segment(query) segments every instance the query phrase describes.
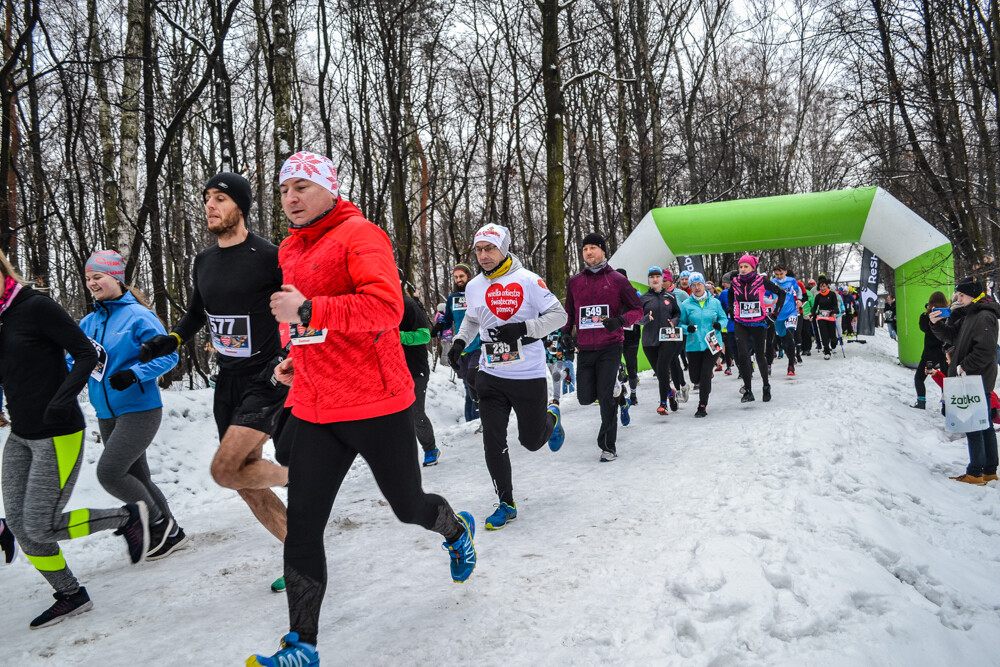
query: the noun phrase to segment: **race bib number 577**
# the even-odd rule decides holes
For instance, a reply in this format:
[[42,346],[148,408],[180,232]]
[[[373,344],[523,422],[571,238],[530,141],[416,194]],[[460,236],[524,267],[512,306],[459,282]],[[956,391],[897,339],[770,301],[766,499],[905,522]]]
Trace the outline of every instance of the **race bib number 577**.
[[217,316],[208,314],[213,346],[219,354],[232,357],[250,357],[252,353],[249,316],[244,315]]

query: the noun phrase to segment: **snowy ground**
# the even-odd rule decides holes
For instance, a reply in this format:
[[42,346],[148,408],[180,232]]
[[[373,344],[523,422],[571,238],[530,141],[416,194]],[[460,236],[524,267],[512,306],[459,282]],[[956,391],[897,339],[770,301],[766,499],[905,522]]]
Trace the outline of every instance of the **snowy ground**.
[[[600,465],[595,441],[599,410],[563,401],[567,443],[559,453],[511,447],[519,520],[500,532],[477,532],[478,568],[466,585],[452,585],[438,536],[397,522],[360,462],[343,486],[327,534],[330,584],[321,622],[320,650],[326,664],[457,664],[898,665],[996,664],[1000,635],[1000,498],[997,487],[970,487],[946,479],[965,470],[965,444],[946,435],[939,414],[912,410],[912,371],[896,364],[892,345],[882,330],[868,345],[847,345],[848,359],[808,357],[797,378],[775,377],[772,403],[740,404],[736,377],[717,377],[707,420],[694,420],[695,397],[666,419],[655,414],[655,380],[644,372],[631,426],[619,430],[619,461]],[[121,538],[104,533],[62,544],[68,561],[90,592],[95,610],[48,629],[29,633],[26,623],[51,603],[50,588],[24,559],[0,571],[0,663],[14,665],[236,665],[252,652],[273,652],[287,625],[285,596],[270,593],[268,585],[282,571],[280,546],[252,517],[235,493],[214,486],[207,469],[216,444],[208,391],[167,392],[165,422],[150,452],[152,469],[192,541],[190,547],[160,562],[129,566]],[[494,502],[474,424],[460,423],[462,392],[441,369],[432,380],[428,403],[443,453],[440,465],[424,471],[425,489],[444,494],[457,509],[470,509],[480,525]],[[117,505],[99,488],[93,471],[102,446],[90,436],[84,470],[70,507]],[[932,407],[939,391],[929,382]]]

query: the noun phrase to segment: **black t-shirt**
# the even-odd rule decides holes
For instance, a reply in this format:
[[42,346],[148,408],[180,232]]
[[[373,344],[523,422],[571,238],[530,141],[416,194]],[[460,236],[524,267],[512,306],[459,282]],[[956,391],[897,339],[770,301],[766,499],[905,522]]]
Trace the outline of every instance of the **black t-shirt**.
[[192,337],[208,322],[221,371],[242,374],[256,372],[281,352],[278,324],[270,311],[270,296],[281,289],[282,279],[277,246],[250,232],[245,242],[225,248],[215,245],[200,252],[194,262],[194,288],[189,309],[173,329],[184,341]]
[[[415,331],[419,329],[429,329],[428,319],[421,306],[411,297],[404,295],[403,299],[404,305],[404,312],[399,331]],[[404,345],[403,350],[409,371],[414,378],[429,375],[428,351],[426,345]]]

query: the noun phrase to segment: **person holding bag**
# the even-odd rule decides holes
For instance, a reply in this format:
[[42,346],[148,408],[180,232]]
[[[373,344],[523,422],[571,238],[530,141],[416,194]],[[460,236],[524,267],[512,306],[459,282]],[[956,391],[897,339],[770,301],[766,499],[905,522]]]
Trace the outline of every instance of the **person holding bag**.
[[[989,397],[996,383],[998,368],[997,338],[1000,306],[986,296],[984,287],[975,277],[962,278],[956,286],[956,306],[947,319],[940,309],[928,313],[933,333],[950,348],[950,360],[947,373],[948,377],[956,377],[962,375],[977,375],[982,377],[983,398],[989,406]],[[982,485],[997,478],[998,454],[996,435],[990,423],[984,430],[967,433],[970,462],[965,474],[950,478],[967,484]]]

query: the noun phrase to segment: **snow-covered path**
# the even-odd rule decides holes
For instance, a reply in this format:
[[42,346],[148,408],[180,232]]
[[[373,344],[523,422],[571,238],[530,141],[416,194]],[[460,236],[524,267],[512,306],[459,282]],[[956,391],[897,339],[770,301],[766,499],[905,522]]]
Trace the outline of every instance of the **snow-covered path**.
[[[320,650],[324,664],[713,664],[995,664],[1000,628],[1000,501],[996,486],[973,488],[946,479],[965,470],[965,441],[945,435],[939,414],[910,409],[912,371],[895,364],[892,344],[882,330],[866,345],[848,344],[848,359],[807,357],[797,378],[774,377],[773,402],[740,405],[736,377],[717,376],[707,419],[695,421],[696,396],[666,419],[655,414],[655,378],[644,372],[631,426],[619,430],[619,461],[600,465],[595,440],[599,419],[597,408],[563,401],[567,443],[559,453],[511,448],[519,519],[501,532],[477,532],[479,566],[466,585],[453,585],[438,537],[397,522],[361,462],[355,465],[335,506],[327,537],[330,583],[321,623]],[[152,469],[192,540],[189,548],[157,563],[129,567],[121,539],[105,533],[62,544],[68,560],[91,594],[95,610],[43,631],[28,632],[27,622],[51,603],[50,590],[24,559],[0,572],[0,663],[22,665],[237,665],[251,652],[272,652],[287,626],[285,598],[267,589],[282,567],[280,547],[255,521],[235,494],[216,487],[206,471],[216,445],[208,392],[167,392],[165,420],[150,455]],[[494,501],[474,424],[459,423],[462,391],[440,370],[432,380],[428,403],[443,454],[440,465],[424,471],[425,488],[474,513],[480,528]],[[114,505],[93,477],[101,446],[90,439],[84,472],[70,507]],[[929,382],[932,407],[939,392]]]

